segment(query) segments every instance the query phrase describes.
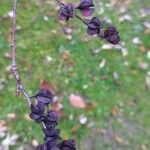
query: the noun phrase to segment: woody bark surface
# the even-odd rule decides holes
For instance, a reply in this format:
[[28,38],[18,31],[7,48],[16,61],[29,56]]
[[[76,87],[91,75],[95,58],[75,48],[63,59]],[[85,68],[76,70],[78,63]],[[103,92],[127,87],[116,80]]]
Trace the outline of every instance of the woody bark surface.
[[12,41],[11,45],[12,57],[12,62],[11,71],[13,75],[16,82],[16,94],[18,97],[21,91],[24,96],[30,108],[31,104],[30,97],[26,90],[25,89],[20,77],[19,73],[17,69],[16,60],[16,15],[17,17],[16,13],[17,5],[17,0],[14,0],[13,7],[13,20],[12,35]]

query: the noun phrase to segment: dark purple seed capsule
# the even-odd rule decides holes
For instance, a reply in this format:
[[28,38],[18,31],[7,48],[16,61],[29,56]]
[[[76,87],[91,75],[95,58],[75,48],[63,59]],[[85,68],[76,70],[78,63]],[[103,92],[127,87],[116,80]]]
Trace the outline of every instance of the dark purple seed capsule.
[[44,108],[44,104],[43,103],[39,103],[36,105],[31,104],[31,109],[30,118],[33,119],[38,123],[40,123],[44,118],[44,110],[45,112]]
[[93,1],[91,0],[81,0],[79,6],[76,8],[79,9],[83,16],[87,17],[93,14],[94,10],[93,6],[94,7]]
[[118,32],[115,27],[111,26],[109,26],[104,32],[104,39],[105,39],[110,43],[115,45],[119,43],[120,39]]
[[53,111],[49,111],[47,115],[47,120],[49,120],[51,122],[57,122],[58,120],[58,115],[55,111],[51,110]]
[[46,137],[46,141],[48,141],[48,139],[59,139],[59,135],[60,131],[59,129],[55,129],[47,130],[49,129],[44,129],[43,131]]
[[101,23],[99,19],[97,17],[93,17],[89,22],[87,25],[88,29],[87,27],[87,33],[92,36],[93,35],[101,33],[100,32],[101,27]]
[[59,21],[60,20],[62,20],[67,21],[71,18],[75,17],[75,6],[72,4],[62,4],[61,2],[58,16]]
[[70,140],[66,140],[59,144],[58,143],[58,147],[61,149],[59,150],[76,150],[76,144],[74,140],[68,139]]
[[38,92],[33,96],[30,98],[37,98],[38,100],[38,102],[43,103],[47,105],[52,102],[53,98],[53,95],[50,90],[46,89],[40,89],[39,92]]
[[58,120],[58,116],[56,112],[54,111],[49,111],[47,115],[46,117],[45,115],[43,122],[44,120],[45,125],[48,130],[54,129],[57,125]]

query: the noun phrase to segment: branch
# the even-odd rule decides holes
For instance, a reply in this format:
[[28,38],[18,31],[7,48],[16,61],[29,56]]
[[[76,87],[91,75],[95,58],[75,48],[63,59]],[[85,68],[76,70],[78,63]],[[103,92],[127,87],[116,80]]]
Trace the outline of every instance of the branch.
[[76,19],[77,18],[86,25],[87,25],[87,22],[80,17],[81,16],[76,15]]
[[[11,45],[12,55],[12,65],[11,69],[12,75],[13,75],[16,82],[16,94],[18,97],[21,91],[24,96],[28,104],[29,108],[31,108],[31,101],[30,97],[28,93],[24,87],[24,86],[21,80],[19,73],[17,69],[16,60],[16,12],[17,4],[17,0],[14,0],[13,15],[13,20],[12,35],[12,41]],[[45,130],[45,125],[43,121],[41,125]]]
[[16,62],[16,12],[17,4],[17,0],[14,0],[13,13],[13,20],[12,35],[12,41],[11,45],[12,55],[12,64],[11,69],[12,75],[13,75],[16,82],[16,94],[18,97],[21,91],[24,96],[30,108],[31,104],[30,97],[26,90],[25,89],[20,77],[19,73],[17,69]]

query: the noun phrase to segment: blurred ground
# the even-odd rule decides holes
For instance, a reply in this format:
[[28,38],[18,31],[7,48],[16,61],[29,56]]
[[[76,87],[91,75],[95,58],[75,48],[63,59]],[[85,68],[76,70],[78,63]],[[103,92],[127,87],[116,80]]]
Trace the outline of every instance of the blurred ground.
[[[20,0],[18,4],[17,31],[17,63],[25,85],[31,94],[35,93],[41,84],[50,86],[56,94],[57,103],[56,107],[60,109],[59,113],[62,117],[60,121],[61,136],[64,138],[73,138],[77,140],[79,150],[149,150],[150,146],[149,142],[150,136],[150,44],[150,7],[149,0],[107,0],[103,1],[95,0],[96,8],[96,15],[108,22],[111,22],[118,28],[122,41],[118,46],[113,47],[107,43],[96,38],[91,38],[87,36],[85,26],[77,20],[71,20],[67,23],[62,23],[57,20],[57,6],[55,2],[51,0]],[[16,98],[15,93],[15,83],[9,71],[11,60],[10,48],[12,8],[12,0],[0,0],[0,137],[1,145],[0,150],[8,149],[8,144],[10,150],[17,149],[22,150],[24,145],[29,149],[30,145],[35,145],[42,142],[41,128],[28,118],[29,111],[23,97]],[[79,104],[70,103],[75,99],[79,100]]]

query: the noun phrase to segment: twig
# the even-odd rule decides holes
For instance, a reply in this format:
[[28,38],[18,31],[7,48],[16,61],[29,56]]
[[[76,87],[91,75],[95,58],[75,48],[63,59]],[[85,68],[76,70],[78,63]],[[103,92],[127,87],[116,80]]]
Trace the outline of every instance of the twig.
[[87,25],[87,22],[83,20],[80,16],[76,15],[76,19],[77,18],[81,21],[86,25]]
[[104,39],[104,35],[103,35],[99,33],[100,34],[97,34],[100,39]]
[[16,62],[16,12],[17,4],[17,0],[14,0],[13,13],[13,20],[12,35],[12,41],[11,45],[12,55],[12,64],[11,71],[15,79],[16,83],[16,95],[19,96],[20,92],[22,92],[30,108],[31,104],[30,97],[26,90],[25,89],[21,80],[19,73],[17,69]]
[[[11,71],[15,79],[16,83],[16,95],[19,95],[21,91],[24,96],[28,104],[29,108],[31,107],[31,101],[30,97],[28,93],[24,87],[24,86],[21,80],[19,73],[17,69],[16,62],[16,12],[17,4],[17,0],[14,0],[13,15],[13,20],[12,35],[12,41],[11,45],[12,55],[12,64]],[[41,125],[44,129],[46,128],[44,122],[42,122]]]

